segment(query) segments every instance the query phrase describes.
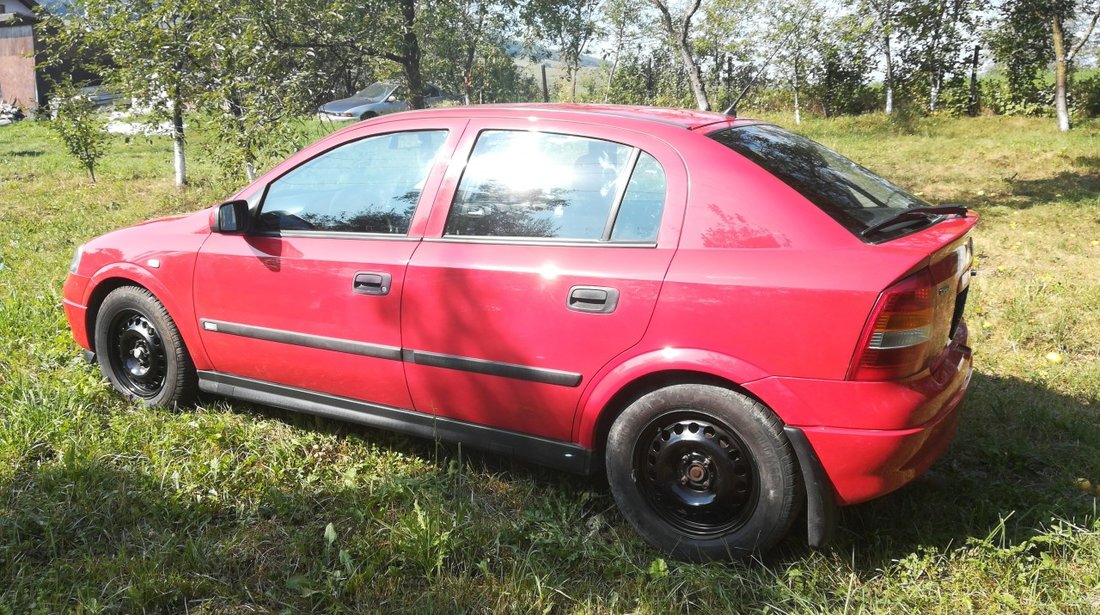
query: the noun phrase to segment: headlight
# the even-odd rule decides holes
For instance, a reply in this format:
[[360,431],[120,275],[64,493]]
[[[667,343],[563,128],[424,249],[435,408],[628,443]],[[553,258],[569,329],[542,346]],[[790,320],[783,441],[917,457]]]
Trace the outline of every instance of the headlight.
[[70,273],[76,273],[80,263],[83,253],[84,249],[84,245],[82,243],[76,250],[74,254],[70,263],[69,270]]

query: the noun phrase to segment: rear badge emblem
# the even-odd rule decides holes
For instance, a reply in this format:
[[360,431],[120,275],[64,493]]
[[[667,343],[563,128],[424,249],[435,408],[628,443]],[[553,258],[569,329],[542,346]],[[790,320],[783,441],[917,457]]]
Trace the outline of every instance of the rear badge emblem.
[[941,296],[946,295],[949,289],[949,286],[945,285],[946,286],[939,287],[937,290],[938,295]]

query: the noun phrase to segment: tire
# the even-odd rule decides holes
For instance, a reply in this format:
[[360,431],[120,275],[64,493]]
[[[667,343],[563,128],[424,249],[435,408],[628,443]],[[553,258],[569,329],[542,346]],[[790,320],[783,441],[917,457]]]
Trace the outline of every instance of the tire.
[[122,396],[148,406],[173,407],[190,403],[194,398],[197,388],[197,378],[193,363],[177,328],[164,307],[148,290],[133,286],[124,286],[110,292],[101,303],[95,322],[95,351],[102,373]]
[[765,406],[732,390],[710,385],[682,384],[658,389],[639,398],[624,410],[611,426],[606,447],[606,465],[610,489],[623,515],[647,542],[675,558],[692,561],[740,558],[767,551],[777,544],[787,533],[801,505],[802,493],[795,454],[784,434],[782,422]]
[[360,121],[362,121],[377,117],[377,113],[372,111],[368,111],[363,113],[359,118]]

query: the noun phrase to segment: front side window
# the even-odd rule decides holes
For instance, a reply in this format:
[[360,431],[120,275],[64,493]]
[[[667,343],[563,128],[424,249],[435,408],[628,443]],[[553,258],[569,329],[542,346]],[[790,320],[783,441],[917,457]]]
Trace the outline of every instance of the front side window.
[[[652,157],[632,147],[607,141],[576,136],[526,131],[499,131],[484,131],[478,139],[458,187],[445,228],[446,236],[530,238],[588,241],[615,239],[627,241],[655,241],[657,226],[648,222],[655,217],[658,223],[664,200],[663,177],[659,196],[654,192],[655,188],[634,190],[636,167],[658,165]],[[627,217],[625,213],[615,216],[620,206],[631,209],[632,230],[609,235],[609,222]],[[637,193],[632,199],[624,200],[624,193]]]
[[340,146],[306,162],[271,183],[262,202],[258,225],[260,232],[309,231],[394,234],[406,234],[425,182],[447,135],[445,129],[394,133],[370,137]]

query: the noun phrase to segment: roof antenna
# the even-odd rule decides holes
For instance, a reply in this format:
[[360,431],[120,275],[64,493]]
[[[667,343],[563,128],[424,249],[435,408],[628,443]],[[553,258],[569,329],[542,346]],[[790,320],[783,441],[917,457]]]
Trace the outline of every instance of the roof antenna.
[[737,116],[737,107],[739,103],[763,72],[772,62],[780,49],[784,47],[792,35],[801,27],[802,23],[808,15],[810,11],[814,6],[811,1],[807,6],[793,29],[789,31],[780,44],[774,48],[766,63],[762,65],[755,75],[751,78],[731,105],[724,110],[723,114],[736,118]]

